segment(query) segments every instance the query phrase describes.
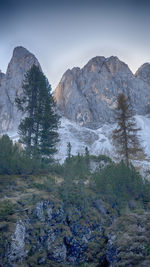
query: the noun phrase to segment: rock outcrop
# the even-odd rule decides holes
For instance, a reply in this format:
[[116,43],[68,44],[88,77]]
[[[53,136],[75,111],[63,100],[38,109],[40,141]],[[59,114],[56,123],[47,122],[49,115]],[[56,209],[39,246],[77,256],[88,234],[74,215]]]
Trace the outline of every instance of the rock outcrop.
[[17,109],[15,104],[15,100],[16,96],[22,94],[22,85],[26,72],[30,69],[33,64],[40,67],[41,68],[39,63],[35,56],[32,54],[26,49],[22,47],[16,47],[13,52],[13,55],[7,69],[6,75],[0,73],[0,90],[1,94],[0,99],[0,132],[12,131],[17,129],[20,119],[22,115]]
[[8,255],[9,261],[10,263],[15,261],[19,258],[20,259],[22,259],[26,257],[26,252],[24,251],[25,241],[25,229],[26,229],[22,221],[20,220],[19,220],[16,225],[16,228],[11,240],[12,240],[10,249]]
[[[108,58],[102,57],[96,57],[90,60],[82,69],[78,68],[69,69],[63,76],[55,91],[55,96],[57,103],[59,109],[63,115],[72,120],[78,122],[82,125],[95,128],[100,126],[103,122],[113,122],[114,113],[113,110],[115,106],[116,100],[119,92],[124,92],[125,94],[130,96],[133,106],[137,114],[145,114],[149,111],[150,93],[150,84],[148,78],[150,74],[147,64],[145,68],[142,68],[138,75],[134,76],[127,65],[121,61],[116,57],[113,56]],[[146,75],[147,79],[143,79]]]
[[[2,240],[5,248],[5,253],[0,255],[0,264],[5,267],[9,266],[11,267],[18,266],[55,266],[59,267],[72,266],[77,266],[89,260],[94,259],[95,263],[95,267],[96,265],[97,260],[103,263],[106,259],[105,254],[107,238],[104,234],[104,222],[108,214],[102,214],[106,209],[104,204],[102,201],[98,203],[99,209],[98,214],[96,208],[92,207],[95,212],[94,220],[90,214],[84,218],[80,208],[72,208],[70,215],[67,214],[62,203],[55,203],[49,200],[42,200],[37,203],[31,211],[20,216],[24,218],[18,220],[13,227],[15,227],[11,235],[8,236],[9,242]],[[100,208],[102,205],[102,213]]]
[[[149,222],[150,213],[143,210],[142,214],[132,212],[118,216],[114,209],[110,208],[110,206],[101,199],[97,199],[84,217],[80,208],[72,207],[69,215],[64,208],[63,202],[53,202],[50,200],[42,200],[42,199],[34,205],[32,209],[27,209],[17,215],[21,217],[15,224],[15,221],[1,222],[0,228],[1,232],[1,239],[0,256],[0,266],[8,267],[33,266],[53,266],[62,267],[71,266],[69,267],[84,265],[88,264],[95,267],[102,266],[106,267],[110,266],[114,267],[119,266],[150,266],[150,242],[149,238],[150,230],[150,220]],[[9,223],[12,226],[8,228]]]

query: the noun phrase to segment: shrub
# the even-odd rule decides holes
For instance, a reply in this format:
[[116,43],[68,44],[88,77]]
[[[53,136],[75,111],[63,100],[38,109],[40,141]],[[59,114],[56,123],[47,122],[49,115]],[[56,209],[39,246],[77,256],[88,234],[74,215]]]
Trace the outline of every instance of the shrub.
[[14,212],[14,206],[12,202],[8,200],[5,200],[1,202],[0,205],[0,221],[2,221],[8,219],[8,216],[13,214]]
[[18,143],[13,144],[12,140],[10,139],[8,135],[3,135],[0,139],[0,174],[9,174],[7,175],[14,174],[30,174],[43,172],[47,172],[48,168],[48,164],[44,162],[42,162],[37,158],[30,158],[27,154],[25,150],[21,147],[19,143],[17,144]]
[[99,155],[97,156],[93,155],[88,156],[91,158],[89,159],[97,160],[98,162],[103,161],[106,163],[112,163],[112,162],[111,158],[105,155]]
[[100,170],[96,173],[93,174],[93,182],[94,188],[96,192],[101,194],[108,199],[111,204],[113,205],[117,205],[120,209],[125,208],[128,204],[130,200],[134,200],[138,201],[142,204],[145,201],[150,201],[150,183],[145,183],[141,176],[140,175],[135,169],[133,166],[128,167],[122,162],[118,164],[113,163]]

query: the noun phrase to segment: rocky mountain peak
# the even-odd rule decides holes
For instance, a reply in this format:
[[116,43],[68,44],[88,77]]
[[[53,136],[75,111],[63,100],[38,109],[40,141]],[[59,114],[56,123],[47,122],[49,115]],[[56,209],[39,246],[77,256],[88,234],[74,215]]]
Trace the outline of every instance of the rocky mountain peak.
[[[73,68],[72,70],[68,70],[63,76],[55,91],[55,96],[58,108],[64,116],[85,126],[95,128],[99,127],[102,123],[114,121],[114,112],[113,112],[118,94],[122,92],[131,97],[133,102],[133,106],[138,114],[146,114],[150,108],[149,104],[150,100],[150,84],[147,79],[147,83],[145,83],[141,77],[135,77],[127,65],[115,56],[108,57],[108,58],[98,56],[91,59],[82,69],[78,68]],[[145,66],[147,74],[143,74],[148,78],[148,65],[146,64]]]
[[119,59],[119,58],[115,56],[110,56],[112,57],[108,57],[106,60],[106,64],[108,68],[112,75],[114,75],[119,72],[123,72],[125,73],[132,74],[132,73],[127,64],[126,64],[120,60]]
[[16,96],[22,94],[22,85],[26,72],[31,68],[33,64],[40,67],[41,70],[41,68],[39,63],[35,56],[26,49],[26,48],[19,46],[14,49],[13,54],[7,69],[6,75],[3,75],[3,80],[1,77],[2,75],[0,74],[0,89],[1,93],[0,102],[0,132],[8,131],[13,130],[11,131],[16,130],[17,127],[22,116],[18,111],[15,104],[15,100]]
[[84,66],[83,70],[89,72],[98,72],[104,63],[106,59],[105,57],[101,56],[97,56],[88,61],[88,63]]
[[78,67],[73,67],[72,69],[68,69],[63,75],[61,81],[63,81],[67,79],[69,79],[69,77],[78,76],[80,73],[81,69]]
[[135,76],[141,79],[146,82],[150,85],[150,63],[144,63],[137,71],[135,74]]
[[98,72],[98,73],[102,72],[106,72],[106,71],[110,72],[111,75],[114,75],[119,72],[125,72],[131,74],[132,74],[130,69],[129,69],[128,65],[121,61],[120,61],[118,57],[114,56],[113,56],[106,58],[102,56],[97,56],[88,61],[90,62],[88,62],[84,67],[83,70],[87,71],[88,72]]
[[27,56],[30,54],[31,56],[31,53],[25,48],[21,46],[18,46],[14,48],[13,53],[13,57],[19,58],[18,59],[22,57]]
[[[15,75],[15,73],[20,75],[23,76],[19,78],[24,78],[23,77],[24,75],[27,70],[34,64],[40,67],[41,68],[39,63],[35,56],[31,53],[25,48],[20,46],[14,48],[12,57],[9,64],[7,70],[6,75],[11,77]],[[22,83],[22,79],[21,80]]]

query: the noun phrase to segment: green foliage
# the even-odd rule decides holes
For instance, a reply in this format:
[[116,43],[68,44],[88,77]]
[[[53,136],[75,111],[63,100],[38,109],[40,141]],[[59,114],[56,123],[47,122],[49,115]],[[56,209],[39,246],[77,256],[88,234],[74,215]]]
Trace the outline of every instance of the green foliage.
[[0,205],[0,221],[7,220],[9,215],[12,215],[14,212],[14,206],[12,202],[8,200],[5,200],[1,202]]
[[7,175],[14,174],[28,174],[44,172],[48,170],[48,169],[47,165],[43,162],[39,162],[41,161],[37,158],[35,158],[31,159],[24,149],[21,147],[19,143],[17,143],[13,144],[12,140],[10,139],[8,135],[3,135],[0,139],[0,174],[9,174]]
[[93,179],[94,187],[97,193],[99,192],[101,194],[114,206],[116,205],[119,209],[122,209],[126,207],[131,200],[135,200],[143,205],[145,203],[149,201],[150,201],[150,184],[149,182],[146,184],[140,175],[135,169],[133,166],[129,167],[121,161],[118,165],[113,163],[109,165],[108,165],[103,169],[98,172],[93,174]]
[[87,170],[91,169],[90,168],[90,157],[88,147],[85,147],[85,158]]
[[105,155],[101,155],[103,154],[96,156],[95,155],[91,155],[89,156],[91,160],[92,159],[99,161],[104,161],[106,163],[112,163],[112,162],[111,158]]
[[134,113],[130,102],[130,98],[125,96],[122,92],[118,96],[117,100],[116,115],[117,128],[113,131],[113,138],[118,152],[123,158],[127,166],[128,164],[129,166],[129,160],[131,156],[135,155],[140,152],[144,152],[140,145],[138,138],[137,133],[140,129],[136,127],[136,122],[134,117]]
[[106,200],[105,201],[119,212],[127,212],[131,209],[140,209],[147,208],[148,204],[150,201],[150,183],[146,180],[143,179],[133,166],[128,167],[123,161],[118,164],[113,163],[109,157],[103,155],[95,156],[89,156],[89,160],[103,161],[107,164],[101,168],[97,169],[94,173],[90,173],[87,167],[87,162],[86,156],[79,155],[77,156],[72,156],[69,161],[67,158],[66,160],[59,170],[59,175],[63,176],[64,181],[61,186],[60,191],[60,197],[65,202],[65,206],[74,205],[86,210],[88,207],[87,203],[89,204],[93,199],[97,199],[101,198]]
[[55,175],[63,175],[64,170],[64,166],[56,162],[53,162],[49,167],[49,172]]
[[[86,252],[86,258],[89,263],[84,263],[78,266],[89,267],[98,267],[103,258],[103,266],[108,266],[107,260],[105,259],[107,243],[107,238],[104,230],[112,223],[114,216],[122,213],[126,209],[129,214],[131,208],[129,204],[132,200],[135,204],[135,209],[141,207],[147,209],[150,202],[150,183],[142,178],[138,172],[132,167],[128,167],[122,161],[118,164],[113,163],[110,159],[102,155],[98,157],[93,156],[89,156],[89,160],[101,160],[107,163],[103,168],[99,169],[93,173],[87,170],[86,160],[86,155],[73,156],[62,165],[56,163],[51,166],[49,175],[39,176],[29,176],[25,175],[21,177],[14,176],[16,190],[19,197],[15,206],[9,201],[1,201],[0,210],[0,252],[4,254],[4,239],[3,232],[7,230],[8,221],[3,221],[9,219],[10,215],[15,213],[12,217],[16,215],[16,205],[20,205],[21,209],[29,208],[28,214],[30,214],[34,224],[34,233],[36,237],[43,236],[42,230],[43,224],[39,221],[35,220],[35,215],[33,211],[35,203],[45,199],[54,202],[54,208],[63,206],[68,222],[64,224],[63,220],[58,226],[55,220],[51,222],[54,230],[58,230],[60,241],[65,236],[70,236],[69,224],[70,220],[84,227],[91,227],[92,231]],[[134,235],[140,243],[140,235],[144,232],[139,230],[140,215],[139,217],[133,212],[137,220],[135,227],[128,228],[128,224],[132,226],[132,222],[129,216],[121,216],[122,220],[116,226],[118,236],[121,231],[124,233],[128,230],[130,235],[130,228],[134,232],[136,228],[138,232]],[[27,263],[34,266],[38,265],[38,259],[43,256],[42,251],[39,252],[33,248],[36,247],[37,241],[33,239],[27,244],[28,256]],[[149,242],[145,243],[145,238],[142,245],[145,255],[149,257]],[[54,262],[49,262],[46,258],[45,266],[58,266]],[[94,230],[91,226],[101,224],[102,231],[98,229]],[[146,233],[149,225],[144,222],[141,224]],[[20,189],[22,185],[25,188],[27,193],[22,195]],[[106,213],[101,211],[100,205],[104,205]],[[16,198],[16,191],[14,194],[13,204]],[[18,216],[26,216],[21,212]],[[59,266],[63,266],[63,263],[58,263]],[[124,235],[122,241],[118,241],[124,243]],[[128,239],[125,245],[128,246]],[[97,200],[103,200],[98,202],[96,203]],[[4,186],[0,180],[0,184]],[[44,215],[46,215],[44,210]]]
[[19,173],[20,171],[21,166],[19,166],[23,164],[23,162],[21,156],[21,152],[18,145],[17,144],[13,144],[12,140],[10,139],[8,135],[3,135],[0,139],[0,174],[8,174]]
[[72,147],[70,142],[68,142],[67,147],[67,159],[70,160],[71,156],[71,149]]
[[145,245],[145,249],[147,257],[148,256],[150,256],[150,245]]
[[82,155],[78,154],[78,156],[72,156],[68,162],[68,157],[66,160],[63,165],[63,176],[66,177],[66,176],[72,178],[72,179],[77,178],[82,178],[83,180],[87,177],[86,176],[88,173],[86,159],[86,157]]
[[20,141],[25,145],[27,151],[31,158],[47,159],[51,157],[56,151],[55,145],[59,141],[57,132],[58,126],[59,117],[55,114],[54,109],[55,104],[53,97],[51,93],[51,88],[46,78],[42,72],[37,66],[33,65],[29,71],[26,74],[25,80],[23,84],[23,97],[16,98],[16,102],[19,110],[25,114],[25,118],[22,119],[19,128]]
[[41,190],[47,192],[52,192],[54,193],[56,187],[55,186],[55,181],[53,177],[47,177],[46,181],[42,183],[34,183],[33,186],[34,187],[38,189],[39,190]]
[[89,174],[87,167],[86,160],[85,156],[79,155],[77,156],[72,156],[68,161],[68,157],[66,160],[64,164],[63,165],[63,173],[62,173],[64,180],[64,182],[60,190],[60,195],[64,202],[65,207],[69,207],[74,206],[80,207],[85,213],[88,206],[88,202],[87,199],[88,197],[86,189],[84,184],[87,178],[88,172]]

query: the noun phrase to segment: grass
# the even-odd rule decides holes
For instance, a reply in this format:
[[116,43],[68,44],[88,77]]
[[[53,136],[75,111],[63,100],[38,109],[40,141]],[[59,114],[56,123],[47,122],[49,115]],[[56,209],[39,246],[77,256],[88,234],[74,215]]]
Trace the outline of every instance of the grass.
[[[33,210],[36,203],[42,200],[48,200],[54,203],[53,213],[63,204],[63,208],[68,216],[74,222],[78,221],[81,225],[85,226],[96,225],[100,222],[107,228],[110,226],[111,221],[119,215],[121,216],[117,221],[112,231],[117,232],[117,240],[120,240],[122,246],[126,247],[127,243],[120,236],[128,230],[128,236],[132,238],[132,240],[139,239],[143,244],[145,239],[138,231],[138,227],[134,223],[139,220],[141,215],[144,221],[146,227],[150,227],[146,216],[144,220],[144,216],[145,212],[143,204],[143,191],[141,191],[142,179],[134,170],[128,170],[122,165],[117,165],[111,162],[107,157],[102,155],[97,158],[93,157],[93,160],[101,160],[107,162],[106,167],[103,168],[94,173],[90,173],[83,169],[77,171],[73,169],[82,163],[83,158],[75,158],[75,163],[71,161],[59,169],[59,173],[53,171],[46,175],[39,175],[35,176],[31,175],[22,175],[18,176],[14,175],[6,176],[0,176],[0,235],[2,242],[10,232],[14,230],[15,222],[18,218],[26,219],[26,214],[25,209],[28,208],[28,216],[32,219]],[[97,242],[91,243],[89,247],[88,256],[92,258],[96,257],[97,259],[101,258],[106,246],[107,241],[104,237],[103,242],[99,242],[103,238],[97,234],[98,238]],[[105,217],[94,205],[95,201],[99,199],[102,199],[108,212]],[[60,238],[63,238],[64,232],[67,237],[71,234],[67,225],[60,224]],[[34,232],[39,233],[43,229],[41,223],[36,220],[34,226]],[[29,259],[30,263],[33,262],[33,265],[36,266],[35,258],[41,257],[41,255],[32,255]],[[146,209],[149,210],[148,205],[150,202],[149,193],[149,189],[147,190]],[[97,266],[91,263],[79,265],[82,267],[94,267]],[[145,248],[146,253],[149,257],[149,242]],[[85,185],[84,183],[88,177],[89,183]],[[69,173],[67,173],[68,164],[73,164],[69,166]],[[133,232],[134,228],[137,234],[136,237]],[[116,202],[118,206],[116,207]]]
[[10,200],[4,200],[0,202],[0,221],[8,220],[9,219],[9,215],[10,215],[14,214],[15,210],[15,208],[13,204]]
[[[130,206],[133,206],[133,209],[137,209],[137,211],[142,212],[143,208],[140,201],[135,200],[130,204],[130,186],[132,192],[131,197],[135,194],[135,199],[137,194],[137,190],[141,190],[141,185],[137,184],[137,188],[136,185],[134,191],[133,190],[133,183],[132,179],[127,179],[126,183],[131,183],[131,185],[126,187],[124,178],[125,179],[126,177],[124,173],[122,178],[121,175],[122,171],[126,171],[128,176],[128,173],[132,175],[132,171],[128,172],[124,167],[115,167],[115,164],[112,164],[110,159],[107,156],[101,155],[99,157],[91,156],[89,157],[95,160],[102,160],[106,162],[111,162],[103,170],[99,170],[96,174],[92,174],[88,173],[84,174],[84,169],[82,169],[82,174],[80,178],[80,172],[77,172],[77,178],[73,173],[73,177],[71,176],[71,172],[75,171],[69,167],[69,175],[67,174],[67,169],[64,172],[63,167],[61,167],[62,171],[62,175],[59,175],[53,172],[47,175],[40,175],[36,176],[30,175],[22,175],[18,176],[14,175],[4,176],[0,175],[0,201],[7,201],[4,203],[11,203],[14,205],[20,205],[20,209],[27,207],[32,208],[37,201],[41,199],[53,199],[56,203],[56,201],[66,201],[66,204],[70,202],[78,205],[83,204],[82,199],[85,199],[86,206],[85,208],[89,209],[90,204],[94,199],[101,198],[105,201],[106,205],[113,215],[113,211],[110,207],[109,200],[113,199],[114,202],[117,201],[122,208],[121,214],[128,214],[132,210]],[[116,188],[123,190],[123,194],[120,195]],[[11,213],[11,205],[8,205],[8,212]],[[145,199],[148,208],[149,198]],[[84,180],[85,182],[88,176],[88,184],[84,184]],[[139,181],[141,183],[138,175],[135,180]],[[118,201],[123,201],[121,206]],[[64,167],[68,169],[68,163],[67,165]],[[77,156],[75,160],[78,160]],[[147,194],[149,196],[149,190]],[[7,211],[1,211],[5,213]],[[75,164],[71,162],[70,164]],[[121,173],[118,175],[119,171]],[[126,196],[128,198],[126,201]],[[66,173],[68,176],[67,178]]]

